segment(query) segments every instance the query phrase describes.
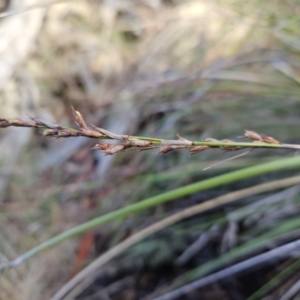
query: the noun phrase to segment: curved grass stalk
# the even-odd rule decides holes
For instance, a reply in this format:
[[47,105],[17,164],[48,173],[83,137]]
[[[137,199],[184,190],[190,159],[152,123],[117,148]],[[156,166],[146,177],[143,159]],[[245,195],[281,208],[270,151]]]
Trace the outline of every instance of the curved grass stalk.
[[47,249],[63,241],[87,231],[100,225],[129,215],[176,199],[185,196],[225,184],[277,170],[296,168],[300,166],[300,156],[287,158],[247,168],[218,176],[178,188],[149,198],[137,203],[129,205],[91,220],[64,232],[48,240],[27,252],[16,259],[0,266],[0,270],[3,269],[17,266],[21,263],[42,251]]

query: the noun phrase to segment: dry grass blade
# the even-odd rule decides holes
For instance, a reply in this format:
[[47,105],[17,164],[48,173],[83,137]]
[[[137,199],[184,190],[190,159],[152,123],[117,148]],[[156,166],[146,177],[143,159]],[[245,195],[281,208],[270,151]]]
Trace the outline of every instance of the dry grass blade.
[[[199,213],[227,204],[242,198],[248,196],[288,186],[294,185],[300,183],[300,176],[297,176],[289,178],[275,181],[251,187],[224,195],[186,209],[161,220],[133,235],[124,241],[120,243],[102,255],[87,267],[80,272],[58,291],[50,300],[60,300],[62,299],[81,282],[87,279],[93,273],[102,266],[138,242],[152,234],[162,229],[175,223]],[[84,283],[80,290],[82,290],[90,281]]]
[[242,153],[233,157],[231,157],[227,159],[221,161],[213,164],[203,169],[203,171],[207,170],[213,167],[223,163],[226,162],[230,161],[237,158],[247,155],[250,152],[248,151],[243,153]]

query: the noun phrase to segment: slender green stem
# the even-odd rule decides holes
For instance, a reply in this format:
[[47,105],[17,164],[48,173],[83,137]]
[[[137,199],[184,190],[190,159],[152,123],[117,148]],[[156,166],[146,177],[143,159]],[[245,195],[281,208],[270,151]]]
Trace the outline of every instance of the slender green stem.
[[287,158],[247,168],[218,176],[179,188],[172,190],[125,207],[96,218],[64,232],[52,238],[32,249],[15,260],[10,263],[9,266],[15,266],[21,263],[25,260],[48,248],[53,246],[67,239],[80,234],[105,223],[127,216],[130,214],[174,200],[180,197],[186,196],[196,192],[203,191],[218,186],[242,179],[277,170],[284,169],[295,168],[300,166],[300,156]]

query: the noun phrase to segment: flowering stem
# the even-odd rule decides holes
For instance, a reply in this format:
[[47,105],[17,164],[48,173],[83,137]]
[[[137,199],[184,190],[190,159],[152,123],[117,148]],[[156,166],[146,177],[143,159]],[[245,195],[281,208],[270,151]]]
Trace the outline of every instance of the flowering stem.
[[0,118],[0,128],[5,128],[10,126],[21,127],[30,127],[44,129],[43,134],[45,136],[60,138],[83,136],[91,138],[96,138],[102,140],[118,140],[120,144],[116,145],[105,143],[96,144],[93,149],[101,150],[107,155],[111,155],[128,150],[134,150],[141,151],[156,148],[160,149],[159,153],[163,154],[178,149],[188,149],[192,155],[213,148],[219,148],[225,151],[234,151],[246,148],[251,149],[260,148],[285,149],[300,150],[300,145],[288,144],[283,144],[271,137],[264,134],[259,134],[253,131],[245,130],[245,134],[243,137],[251,140],[251,142],[238,142],[227,139],[219,140],[208,138],[203,141],[191,141],[181,137],[178,134],[178,139],[174,140],[161,139],[157,138],[138,136],[120,135],[92,125],[87,125],[81,113],[72,108],[74,119],[79,129],[65,127],[57,123],[53,123],[32,117],[30,122],[23,121],[17,118],[11,119]]

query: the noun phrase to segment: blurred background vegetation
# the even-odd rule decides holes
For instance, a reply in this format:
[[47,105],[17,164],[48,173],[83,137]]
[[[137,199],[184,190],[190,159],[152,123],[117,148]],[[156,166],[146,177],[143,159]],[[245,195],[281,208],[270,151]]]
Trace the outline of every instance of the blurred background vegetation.
[[[226,0],[211,1],[197,0],[72,0],[23,11],[37,2],[1,0],[0,8],[0,117],[23,117],[34,116],[74,127],[70,106],[73,106],[83,114],[88,122],[116,133],[174,139],[177,133],[191,140],[200,140],[208,137],[233,139],[242,135],[244,128],[267,134],[283,142],[300,144],[300,34],[300,4],[299,0],[248,1]],[[95,217],[155,195],[221,174],[299,154],[284,150],[256,150],[243,157],[202,171],[206,167],[233,155],[216,150],[201,153],[190,157],[186,151],[174,151],[165,155],[156,155],[155,151],[122,153],[111,157],[90,149],[95,143],[84,138],[60,140],[44,139],[37,130],[10,128],[0,132],[0,263],[10,261],[49,238]],[[221,206],[178,222],[144,239],[87,276],[90,283],[78,287],[71,299],[153,299],[189,282],[300,238],[300,224],[298,218],[300,210],[299,185],[242,198],[233,204]],[[49,299],[76,274],[103,253],[148,225],[201,202],[244,188],[297,175],[297,170],[284,170],[245,179],[191,195],[95,228],[37,255],[16,268],[5,271],[0,278],[0,299]],[[300,265],[298,257],[293,255],[197,289],[192,289],[175,299],[294,299],[299,289],[289,297],[287,293],[300,281]]]

